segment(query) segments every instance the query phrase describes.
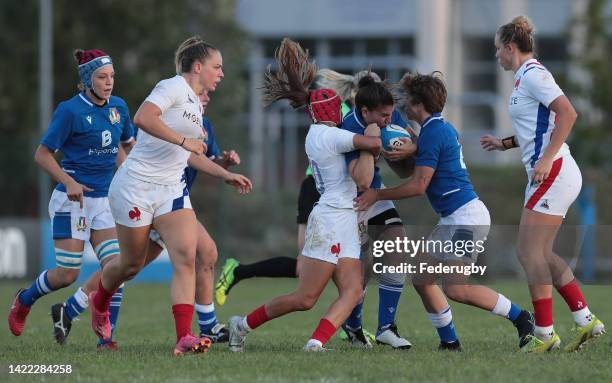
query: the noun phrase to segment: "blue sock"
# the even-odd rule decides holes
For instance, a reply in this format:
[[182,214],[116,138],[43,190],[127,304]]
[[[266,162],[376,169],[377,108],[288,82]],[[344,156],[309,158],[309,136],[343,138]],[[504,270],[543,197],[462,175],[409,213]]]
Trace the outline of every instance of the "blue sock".
[[347,326],[351,328],[352,329],[357,329],[362,327],[362,311],[363,303],[364,299],[362,298],[360,302],[355,306],[350,315],[346,320],[343,325],[343,326]]
[[88,306],[88,298],[80,286],[75,293],[64,303],[65,309],[65,314],[71,321],[85,311]]
[[26,306],[30,307],[41,297],[55,290],[49,285],[49,281],[47,276],[48,270],[44,270],[36,279],[30,287],[19,295],[19,299],[20,303]]
[[455,328],[452,322],[449,323],[449,324],[443,327],[439,328],[436,329],[440,338],[441,342],[447,343],[451,343],[457,341],[458,339],[457,334],[456,336]]
[[440,313],[429,313],[428,315],[433,325],[436,329],[440,338],[441,342],[446,343],[451,343],[459,340],[455,332],[455,328],[452,321],[452,314],[450,306],[449,306]]
[[403,288],[403,284],[386,285],[379,282],[379,298],[378,321],[378,331],[386,329],[394,322],[398,304]]
[[111,336],[108,342],[106,342],[101,339],[100,338],[98,344],[100,345],[112,342],[112,338],[116,327],[123,296],[123,283],[113,295],[111,299],[111,302],[109,307],[109,311],[110,315],[109,319],[111,326]]
[[508,318],[514,323],[518,318],[522,310],[520,307],[513,303],[511,303],[510,312],[509,310]]
[[495,315],[504,317],[508,319],[514,323],[518,318],[522,310],[520,307],[513,303],[507,298],[503,295],[498,293],[498,298],[495,306],[491,312]]
[[205,305],[195,304],[194,308],[197,313],[200,333],[210,333],[214,326],[218,324],[215,312],[214,303],[212,303]]

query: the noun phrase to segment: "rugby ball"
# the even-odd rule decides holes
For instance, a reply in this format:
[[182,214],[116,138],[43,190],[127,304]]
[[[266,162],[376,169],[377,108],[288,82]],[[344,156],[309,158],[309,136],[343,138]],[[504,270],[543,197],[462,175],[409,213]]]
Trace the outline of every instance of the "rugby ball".
[[381,139],[383,146],[386,151],[389,151],[397,149],[405,143],[399,138],[406,138],[411,140],[411,137],[407,130],[397,125],[391,124],[381,129]]

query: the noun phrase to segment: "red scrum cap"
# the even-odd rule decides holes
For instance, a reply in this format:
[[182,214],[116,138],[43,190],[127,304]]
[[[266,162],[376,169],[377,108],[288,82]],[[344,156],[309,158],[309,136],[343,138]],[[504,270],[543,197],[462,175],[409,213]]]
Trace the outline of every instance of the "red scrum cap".
[[331,122],[338,126],[341,121],[341,99],[334,90],[328,89],[317,89],[309,93],[309,98],[308,109],[311,117],[314,123],[325,122]]

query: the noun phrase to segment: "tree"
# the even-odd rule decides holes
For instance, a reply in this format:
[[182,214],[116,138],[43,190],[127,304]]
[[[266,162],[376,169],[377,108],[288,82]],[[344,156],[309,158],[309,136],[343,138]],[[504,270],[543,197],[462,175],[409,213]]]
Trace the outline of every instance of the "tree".
[[[221,50],[224,57],[225,79],[212,97],[210,113],[217,129],[224,131],[224,136],[236,140],[242,137],[238,111],[244,110],[245,92],[241,76],[246,39],[233,18],[234,0],[181,0],[167,1],[134,0],[130,1],[104,0],[89,2],[70,0],[54,0],[53,5],[53,24],[54,105],[73,96],[77,90],[78,76],[72,52],[77,48],[87,49],[96,48],[105,51],[113,58],[116,74],[115,94],[127,100],[132,116],[156,83],[175,74],[174,53],[179,44],[189,36],[198,34]],[[0,71],[3,75],[0,81],[0,130],[4,139],[0,142],[0,159],[3,169],[0,175],[0,192],[5,201],[22,201],[23,203],[0,204],[0,215],[37,215],[37,199],[36,169],[32,157],[40,137],[38,122],[38,1],[27,0],[19,2],[12,1],[0,2],[0,47],[9,60],[0,60]]]
[[587,179],[592,178],[594,172],[598,174],[612,172],[612,131],[609,127],[609,123],[612,119],[612,73],[610,69],[612,43],[609,37],[607,28],[612,20],[604,15],[608,0],[586,0],[573,2],[574,16],[570,30],[570,52],[572,63],[569,74],[573,100],[579,115],[572,138],[572,150],[580,163],[588,167]]

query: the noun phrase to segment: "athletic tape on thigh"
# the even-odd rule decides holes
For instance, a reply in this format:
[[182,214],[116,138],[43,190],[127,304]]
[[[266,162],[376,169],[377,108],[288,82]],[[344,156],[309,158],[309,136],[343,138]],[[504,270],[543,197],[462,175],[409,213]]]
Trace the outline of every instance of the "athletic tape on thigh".
[[80,269],[82,263],[83,251],[76,251],[76,252],[64,250],[63,249],[55,248],[56,264],[61,267],[67,268]]
[[119,243],[117,239],[112,239],[103,241],[96,246],[95,251],[97,258],[101,262],[108,257],[120,253]]

